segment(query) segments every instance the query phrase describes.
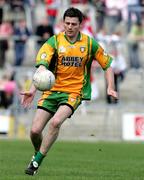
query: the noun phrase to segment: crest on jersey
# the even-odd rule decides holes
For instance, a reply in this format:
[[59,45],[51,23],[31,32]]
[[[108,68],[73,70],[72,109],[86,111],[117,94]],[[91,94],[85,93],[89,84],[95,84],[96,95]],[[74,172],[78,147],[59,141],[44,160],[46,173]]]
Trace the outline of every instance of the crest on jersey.
[[44,51],[41,55],[41,59],[44,60],[47,56],[47,55]]
[[80,49],[81,52],[83,53],[85,51],[86,47],[85,46],[81,46]]

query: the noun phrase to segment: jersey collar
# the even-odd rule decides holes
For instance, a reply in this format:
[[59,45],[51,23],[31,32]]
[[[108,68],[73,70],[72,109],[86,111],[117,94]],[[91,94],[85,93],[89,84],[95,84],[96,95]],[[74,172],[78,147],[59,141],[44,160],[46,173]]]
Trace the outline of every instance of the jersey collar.
[[82,34],[79,32],[78,36],[75,42],[70,42],[67,37],[64,31],[64,36],[67,41],[71,44],[75,44],[77,41],[81,41],[82,39]]

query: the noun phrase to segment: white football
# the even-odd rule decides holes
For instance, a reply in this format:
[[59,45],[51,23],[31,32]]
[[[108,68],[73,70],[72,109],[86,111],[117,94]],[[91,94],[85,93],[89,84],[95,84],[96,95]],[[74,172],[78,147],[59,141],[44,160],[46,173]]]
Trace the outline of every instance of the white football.
[[43,71],[36,71],[34,74],[33,79],[33,83],[36,88],[41,91],[43,91],[50,90],[53,86],[55,83],[55,78],[54,74],[50,71],[49,70],[45,70]]

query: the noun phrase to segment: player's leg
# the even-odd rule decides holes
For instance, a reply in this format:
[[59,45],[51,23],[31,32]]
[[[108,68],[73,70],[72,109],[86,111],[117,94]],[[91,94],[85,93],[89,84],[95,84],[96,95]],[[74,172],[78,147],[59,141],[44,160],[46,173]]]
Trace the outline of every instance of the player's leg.
[[35,116],[33,120],[30,134],[31,140],[35,150],[35,154],[32,157],[32,158],[25,171],[26,174],[33,175],[37,172],[38,167],[37,166],[35,167],[33,166],[33,162],[37,153],[39,150],[41,145],[42,139],[42,131],[50,118],[51,118],[52,115],[48,112],[41,109],[37,109]]
[[50,148],[57,138],[59,133],[59,130],[63,122],[69,117],[70,117],[77,108],[81,103],[81,96],[80,96],[76,94],[58,93],[57,98],[58,103],[59,107],[54,115],[51,119],[49,123],[48,130],[44,137],[40,148],[40,152],[41,154],[46,155]]
[[72,114],[72,110],[69,106],[65,105],[61,105],[58,109],[54,116],[51,119],[49,123],[49,125],[48,130],[43,138],[43,140],[40,148],[40,152],[44,155],[46,155],[50,148],[57,138],[59,133],[59,130],[63,122]]
[[[32,161],[30,163],[25,171],[26,174],[32,175],[36,174],[37,171],[41,163],[47,152],[50,148],[57,138],[61,124],[72,114],[72,109],[66,105],[62,105],[64,106],[60,106],[54,116],[51,118],[49,126],[47,133],[44,135],[40,149],[40,150],[36,155]],[[37,117],[38,119],[42,116],[40,116],[36,114],[36,116],[33,122],[32,132],[33,136],[33,139],[35,136],[33,135],[38,133],[40,135],[42,130],[45,125],[47,121],[44,121],[43,122],[43,127],[41,122],[40,124],[38,123],[34,124],[35,120],[37,122]],[[43,117],[43,121],[45,119],[45,117],[42,112]],[[40,127],[37,126],[40,125]],[[44,113],[45,115],[45,112]]]
[[[40,150],[35,157],[32,163],[31,164],[30,170],[31,174],[29,172],[29,175],[34,175],[37,171],[37,170],[41,163],[43,159],[53,144],[57,138],[59,133],[59,130],[62,124],[67,118],[71,116],[71,115],[74,111],[80,104],[81,102],[81,98],[79,95],[75,94],[70,94],[64,93],[54,92],[46,95],[48,96],[44,99],[45,103],[42,103],[43,101],[38,104],[38,107],[46,109],[48,108],[48,111],[51,112],[55,112],[49,123],[48,130],[45,134],[43,138]],[[59,106],[58,110],[57,107],[57,106]]]
[[49,112],[45,111],[42,109],[37,109],[35,116],[33,120],[31,129],[30,134],[31,140],[36,152],[38,152],[42,141],[42,132],[44,128],[48,121],[52,116]]

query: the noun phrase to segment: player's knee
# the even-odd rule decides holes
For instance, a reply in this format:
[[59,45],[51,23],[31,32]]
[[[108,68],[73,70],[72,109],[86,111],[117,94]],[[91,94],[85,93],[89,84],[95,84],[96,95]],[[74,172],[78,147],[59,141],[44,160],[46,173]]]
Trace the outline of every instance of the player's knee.
[[40,134],[41,133],[40,129],[36,128],[32,128],[30,132],[31,135],[36,136]]
[[54,117],[51,119],[50,126],[53,128],[59,128],[61,124],[60,121],[60,119],[56,117]]

